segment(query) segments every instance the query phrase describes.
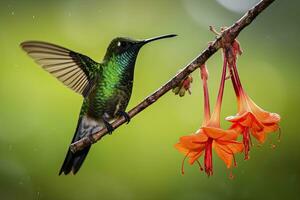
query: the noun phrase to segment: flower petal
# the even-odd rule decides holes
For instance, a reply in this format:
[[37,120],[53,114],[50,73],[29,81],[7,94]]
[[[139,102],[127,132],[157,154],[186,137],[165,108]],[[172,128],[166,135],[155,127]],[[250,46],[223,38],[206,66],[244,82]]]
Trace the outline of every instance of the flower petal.
[[203,130],[205,134],[209,137],[210,137],[214,139],[229,140],[234,140],[238,137],[238,133],[233,129],[225,130],[220,128],[210,127],[202,127]]
[[264,127],[264,131],[267,133],[274,132],[278,130],[279,129],[279,125],[276,123],[272,123],[274,124],[265,124]]
[[207,140],[207,136],[206,136],[203,134],[193,134],[195,135],[184,136],[180,137],[180,142],[181,146],[187,149],[192,150],[200,149],[204,148],[205,144],[205,143]]
[[257,105],[255,103],[247,94],[246,97],[246,98],[248,102],[249,107],[250,105],[251,110],[258,120],[262,122],[263,123],[279,123],[280,121],[280,116],[276,113],[271,113],[267,111],[264,110]]
[[203,151],[197,151],[193,152],[190,152],[188,156],[189,158],[189,164],[191,164],[192,165],[195,161],[199,159],[199,158],[203,153]]
[[181,152],[185,155],[189,152],[189,150],[179,142],[180,143],[176,143],[174,146],[177,150]]
[[264,143],[266,138],[266,132],[262,131],[264,130],[260,131],[257,131],[253,129],[253,131],[251,128],[251,132],[254,137],[261,143]]
[[229,168],[230,168],[232,163],[232,159],[233,159],[235,153],[242,152],[243,150],[243,144],[239,143],[240,142],[232,141],[233,142],[228,141],[226,145],[222,144],[218,142],[216,142],[214,143],[214,147],[218,156],[224,161],[228,169]]
[[230,168],[232,163],[233,155],[227,151],[228,149],[226,151],[226,147],[223,146],[216,143],[214,146],[214,148],[218,156],[223,160],[227,167],[228,168]]

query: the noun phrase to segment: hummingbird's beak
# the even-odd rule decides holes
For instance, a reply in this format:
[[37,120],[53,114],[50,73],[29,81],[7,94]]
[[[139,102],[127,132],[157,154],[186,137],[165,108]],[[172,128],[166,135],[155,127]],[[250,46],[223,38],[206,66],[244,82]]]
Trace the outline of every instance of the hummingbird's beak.
[[177,36],[176,34],[167,34],[169,35],[164,35],[160,36],[147,39],[146,39],[142,41],[141,42],[142,45],[146,44],[153,41],[162,39],[169,38]]

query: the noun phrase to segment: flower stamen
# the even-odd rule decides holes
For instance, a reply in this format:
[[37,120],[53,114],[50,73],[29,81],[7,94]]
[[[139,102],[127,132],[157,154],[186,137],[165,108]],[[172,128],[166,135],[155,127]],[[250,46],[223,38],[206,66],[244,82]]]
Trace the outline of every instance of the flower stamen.
[[278,127],[278,140],[276,141],[280,142],[281,140],[281,129],[282,128]]
[[185,161],[189,154],[190,154],[190,150],[185,156],[183,160],[182,161],[181,172],[183,176],[184,174],[184,167]]
[[235,177],[232,171],[233,170],[230,170],[229,177],[230,180],[233,180]]
[[200,171],[203,171],[203,167],[202,166],[198,160],[196,160],[197,163],[199,167]]
[[235,155],[236,154],[232,153],[234,165],[235,168],[237,166],[236,157],[235,159]]

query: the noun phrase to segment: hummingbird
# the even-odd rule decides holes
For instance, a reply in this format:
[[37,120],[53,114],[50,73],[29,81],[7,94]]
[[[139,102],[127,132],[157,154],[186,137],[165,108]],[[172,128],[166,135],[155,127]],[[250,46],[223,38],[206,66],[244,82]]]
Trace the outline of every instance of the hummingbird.
[[[20,44],[21,48],[41,66],[45,70],[51,74],[69,88],[83,96],[83,100],[75,133],[71,142],[75,142],[86,136],[90,136],[94,133],[106,127],[110,135],[113,131],[112,122],[118,118],[123,116],[129,124],[130,119],[129,115],[125,111],[130,99],[132,91],[135,65],[136,59],[142,46],[150,42],[162,39],[177,36],[174,34],[169,34],[142,40],[137,40],[125,37],[117,37],[111,41],[107,49],[106,53],[102,62],[96,62],[87,56],[64,47],[46,42],[38,41],[26,41]],[[66,175],[71,172],[75,175],[82,165],[90,149],[91,145],[84,149],[75,153],[71,152],[69,148],[59,173],[60,176],[63,172]]]

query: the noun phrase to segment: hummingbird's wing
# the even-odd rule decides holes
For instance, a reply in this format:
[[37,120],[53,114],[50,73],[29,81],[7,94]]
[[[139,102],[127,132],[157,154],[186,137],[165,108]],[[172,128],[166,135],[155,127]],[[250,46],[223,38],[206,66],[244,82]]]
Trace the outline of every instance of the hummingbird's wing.
[[96,77],[97,71],[100,67],[100,64],[94,61],[89,57],[75,52],[66,48],[56,45],[44,42],[36,41],[29,41],[23,42],[20,46],[40,65],[46,70],[67,86],[76,92],[86,97],[94,84]]

